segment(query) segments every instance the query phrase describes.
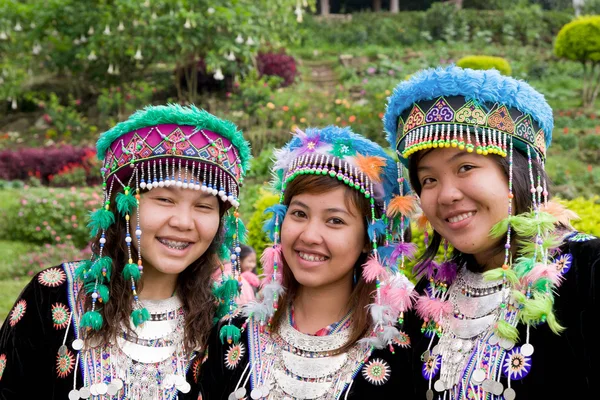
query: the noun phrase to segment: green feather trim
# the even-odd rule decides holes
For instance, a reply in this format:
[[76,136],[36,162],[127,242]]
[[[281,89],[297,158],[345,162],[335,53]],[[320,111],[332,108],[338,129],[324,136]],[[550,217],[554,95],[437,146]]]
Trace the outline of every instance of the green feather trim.
[[536,292],[540,293],[545,294],[549,291],[551,291],[553,287],[553,283],[552,282],[549,278],[545,277],[542,277],[537,280],[533,284],[531,289]]
[[519,278],[523,277],[531,271],[535,265],[535,261],[530,257],[519,257],[513,264],[512,268]]
[[137,309],[135,310],[131,313],[131,317],[133,322],[136,327],[139,326],[150,319],[150,314],[148,310],[144,307],[144,308]]
[[538,233],[538,229],[543,235],[553,231],[556,218],[549,214],[544,212],[539,212],[537,218],[534,212],[526,212],[528,213],[523,213],[517,216],[512,217],[511,225],[517,234],[522,237],[535,237]]
[[552,312],[546,316],[546,321],[551,330],[557,335],[561,333],[565,330],[565,327],[561,326],[558,322],[554,313]]
[[117,208],[119,212],[123,217],[126,215],[131,213],[137,206],[137,200],[134,196],[130,190],[129,193],[125,194],[121,192],[118,193],[116,198]]
[[[94,261],[94,262],[89,273],[88,274],[88,278],[92,277],[94,280],[98,280],[102,283],[105,281],[110,281],[112,266],[112,260],[109,256],[104,256]],[[103,273],[103,269],[106,270],[106,277]]]
[[508,216],[508,217],[495,224],[491,229],[488,235],[492,238],[498,238],[502,237],[507,233],[509,224],[511,222],[512,216]]
[[229,310],[229,302],[219,302],[216,309],[214,317],[217,323],[219,321],[228,314]]
[[234,277],[229,277],[216,289],[215,293],[217,298],[221,299],[227,302],[228,301],[236,298],[239,294],[239,290],[240,286],[238,281]]
[[229,344],[233,343],[237,343],[241,337],[241,333],[240,328],[234,325],[228,324],[221,328],[219,336],[223,345],[226,339]]
[[536,325],[546,321],[548,315],[552,313],[553,301],[550,296],[538,293],[526,300],[523,304],[523,306],[519,313],[519,317],[522,322],[529,325]]
[[248,239],[248,231],[245,226],[242,219],[240,217],[238,220],[238,237],[240,242],[243,243],[247,243]]
[[512,290],[511,295],[514,303],[518,304],[519,305],[523,305],[527,300],[527,296],[526,298],[525,294],[518,290]]
[[220,260],[226,260],[230,258],[230,248],[223,243],[223,244],[220,245],[218,249],[218,256]]
[[518,341],[519,336],[518,329],[510,324],[504,320],[499,320],[496,325],[495,334],[499,337],[507,339],[515,343]]
[[101,314],[97,311],[87,311],[82,317],[80,323],[80,327],[86,327],[97,331],[100,330],[103,324],[103,318]]
[[121,122],[101,135],[97,142],[97,154],[99,159],[103,160],[110,145],[116,140],[126,134],[141,128],[162,124],[172,124],[194,126],[197,130],[206,129],[219,134],[227,139],[236,147],[242,165],[242,177],[248,169],[252,157],[249,144],[243,137],[242,133],[233,122],[220,119],[204,110],[198,109],[195,105],[185,106],[174,104],[157,106],[147,106],[142,110],[138,110],[125,121]]
[[493,281],[503,279],[505,279],[513,285],[518,284],[518,278],[513,270],[511,269],[496,268],[483,273],[484,280]]
[[100,284],[96,284],[95,282],[85,283],[84,288],[87,294],[92,294],[95,290],[98,294],[98,297],[101,298],[104,303],[106,303],[109,299],[109,289],[106,285]]
[[[534,254],[536,254],[536,244],[534,238],[529,240],[519,240],[519,253],[526,257],[533,257]],[[551,235],[544,237],[541,246],[546,249],[550,249],[557,248],[562,242],[560,238],[554,235]],[[538,254],[540,253],[538,248]]]
[[80,262],[78,266],[75,270],[75,275],[80,281],[84,281],[85,280],[84,276],[90,268],[93,262],[89,260],[85,260]]
[[128,281],[132,278],[136,283],[140,278],[141,276],[138,265],[133,263],[129,263],[124,266],[122,273],[124,279]]
[[98,233],[102,230],[106,230],[115,222],[115,218],[114,214],[110,211],[102,207],[91,213],[90,212],[89,221],[87,226],[91,231],[91,236],[96,237]]

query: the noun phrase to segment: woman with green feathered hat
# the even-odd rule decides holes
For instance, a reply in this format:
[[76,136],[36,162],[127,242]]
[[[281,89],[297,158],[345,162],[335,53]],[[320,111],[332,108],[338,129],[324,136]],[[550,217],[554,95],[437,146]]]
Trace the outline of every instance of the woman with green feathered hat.
[[[35,276],[22,292],[0,332],[0,397],[4,399],[43,398],[68,399],[184,399],[197,393],[196,384],[207,337],[214,322],[235,309],[234,299],[238,296],[239,257],[245,229],[238,216],[239,192],[251,155],[248,144],[234,124],[193,106],[166,105],[146,107],[101,135],[97,143],[97,154],[101,162],[103,203],[90,217],[93,256],[88,260],[69,262],[43,270]],[[224,258],[231,260],[232,272],[219,287],[214,287],[212,277]]]
[[496,70],[479,71],[449,66],[420,71],[398,85],[388,101],[384,124],[389,142],[407,168],[412,188],[419,197],[423,216],[415,219],[425,231],[426,249],[415,269],[421,279],[416,287],[420,295],[416,308],[419,321],[412,321],[413,313],[407,319],[406,327],[412,335],[418,398],[437,399],[555,399],[559,390],[572,399],[597,398],[594,380],[600,375],[599,350],[595,320],[600,314],[598,288],[600,284],[600,239],[574,229],[569,221],[577,216],[559,203],[550,200],[551,186],[544,169],[553,129],[552,110],[542,95],[526,82],[502,75]]

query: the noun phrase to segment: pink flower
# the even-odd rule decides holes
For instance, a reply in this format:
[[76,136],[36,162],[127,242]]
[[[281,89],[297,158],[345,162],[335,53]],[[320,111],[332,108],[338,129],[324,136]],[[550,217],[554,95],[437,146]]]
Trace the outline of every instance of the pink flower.
[[28,204],[28,201],[26,199],[22,199],[21,202],[22,205],[24,205]]
[[72,238],[72,235],[68,234],[67,236],[66,234],[66,239],[69,240],[73,239]]
[[40,226],[36,226],[35,230],[36,228],[36,231],[40,231],[41,229],[41,227]]
[[61,240],[60,236],[56,236],[55,239],[57,242],[60,242]]

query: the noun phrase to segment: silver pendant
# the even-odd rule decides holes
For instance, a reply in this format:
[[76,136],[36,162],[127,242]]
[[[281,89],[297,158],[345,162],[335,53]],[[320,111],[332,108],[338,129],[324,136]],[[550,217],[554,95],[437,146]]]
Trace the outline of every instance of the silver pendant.
[[92,384],[90,387],[90,393],[92,396],[96,396],[100,394],[98,392],[97,390],[97,386],[96,384]]
[[182,384],[177,386],[177,388],[180,392],[184,393],[188,393],[191,389],[191,385],[186,381]]
[[84,343],[82,339],[75,339],[72,343],[72,348],[77,351],[81,350],[83,347]]
[[68,395],[69,400],[78,400],[80,399],[80,395],[78,390],[74,389],[70,391]]
[[510,340],[505,338],[501,338],[499,341],[499,345],[503,348],[507,350],[511,350],[514,346],[515,344],[514,342]]
[[238,400],[238,399],[235,394],[235,392],[233,392],[228,396],[228,400]]
[[434,390],[428,389],[426,393],[426,400],[433,400],[434,395],[433,391]]
[[516,394],[515,390],[511,388],[506,388],[508,389],[505,389],[503,394],[505,400],[513,400],[516,398]]
[[482,383],[484,380],[486,375],[484,371],[480,369],[474,372],[472,377],[471,380],[474,384],[478,385]]
[[501,382],[497,381],[494,381],[494,386],[492,390],[492,394],[493,393],[497,396],[501,396],[504,390],[504,386]]
[[96,390],[98,394],[99,395],[103,395],[107,393],[107,391],[108,387],[106,383],[102,382],[96,385]]
[[489,337],[488,342],[490,345],[494,345],[498,344],[499,338],[494,334],[493,334]]
[[251,391],[250,396],[253,400],[257,400],[263,397],[262,394],[262,393],[259,388],[256,388]]
[[445,382],[444,382],[440,379],[434,383],[434,389],[438,392],[443,392],[446,388]]
[[67,346],[63,345],[61,345],[58,350],[58,354],[61,356],[64,356],[66,354],[67,350]]
[[246,395],[247,391],[244,387],[240,387],[233,393],[235,397],[233,398],[236,399],[243,399]]
[[520,350],[521,354],[527,357],[531,356],[533,354],[534,350],[534,348],[532,344],[527,343],[523,345],[522,345]]
[[82,399],[86,399],[90,397],[91,393],[89,388],[87,387],[81,387],[83,388],[79,389],[79,394]]

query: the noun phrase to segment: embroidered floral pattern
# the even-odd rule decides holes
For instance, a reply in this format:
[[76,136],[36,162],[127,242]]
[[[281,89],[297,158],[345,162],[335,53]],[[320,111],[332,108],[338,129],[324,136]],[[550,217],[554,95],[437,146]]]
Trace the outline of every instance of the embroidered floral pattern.
[[45,286],[54,287],[61,285],[66,279],[66,275],[62,269],[57,267],[53,267],[55,268],[50,268],[43,271],[38,275],[38,281]]
[[568,253],[560,255],[561,256],[556,259],[556,267],[558,272],[563,275],[567,273],[571,266],[573,256],[569,253]]
[[0,380],[1,382],[4,371],[5,370],[7,361],[6,356],[5,354],[0,354]]
[[437,375],[439,371],[441,363],[441,357],[436,356],[430,354],[424,361],[422,369],[422,376],[428,380]]
[[596,237],[592,235],[578,232],[569,238],[569,240],[577,242],[584,242],[589,240],[596,239]]
[[200,359],[198,358],[197,357],[192,366],[193,376],[194,382],[197,383],[198,383],[198,381],[200,370],[202,364]]
[[389,380],[391,369],[387,362],[381,359],[376,358],[370,361],[363,367],[362,372],[363,377],[370,383],[378,386],[385,384]]
[[66,328],[69,322],[70,317],[70,313],[68,309],[64,304],[60,303],[56,303],[52,305],[51,311],[54,328],[58,330]]
[[234,344],[230,346],[225,355],[225,366],[231,370],[235,369],[245,354],[245,346],[241,343],[237,343],[239,344]]
[[70,374],[73,370],[75,359],[72,352],[67,349],[64,355],[57,354],[56,372],[59,378],[64,378]]
[[520,350],[520,347],[516,347],[506,354],[504,361],[503,370],[504,375],[508,377],[510,373],[510,379],[517,380],[524,378],[529,373],[531,366],[531,357],[523,355]]
[[410,345],[410,337],[405,333],[401,331],[399,331],[399,335],[398,336],[393,338],[393,344],[394,344],[402,348],[408,348]]
[[25,314],[27,305],[25,300],[23,299],[18,302],[15,305],[9,317],[9,323],[11,327],[13,327],[21,320],[24,315]]

